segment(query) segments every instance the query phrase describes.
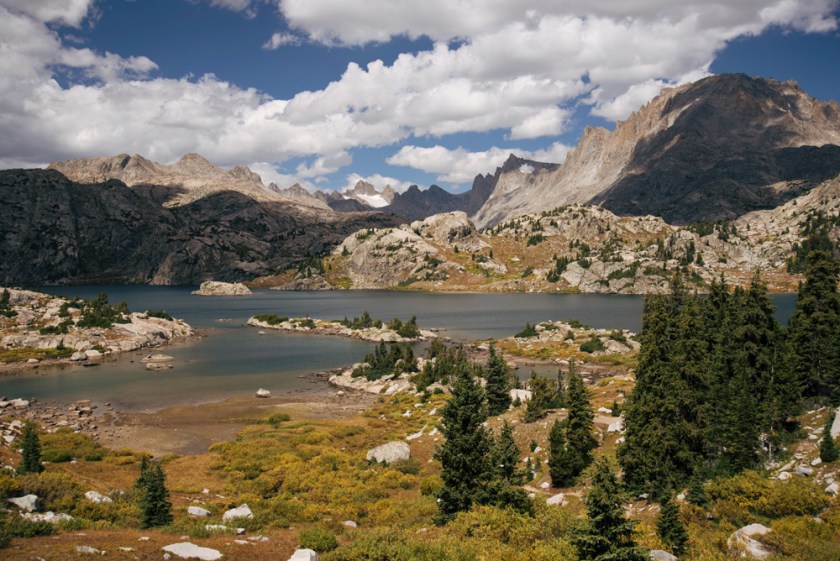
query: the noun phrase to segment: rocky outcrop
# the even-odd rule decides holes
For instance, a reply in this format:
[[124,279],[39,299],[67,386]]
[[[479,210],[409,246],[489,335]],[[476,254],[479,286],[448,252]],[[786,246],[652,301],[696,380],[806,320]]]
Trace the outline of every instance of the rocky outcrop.
[[587,128],[577,146],[568,155],[562,166],[536,167],[511,159],[503,166],[490,197],[473,218],[479,227],[491,226],[515,216],[543,212],[566,204],[597,203],[620,215],[659,215],[671,224],[732,219],[754,210],[774,208],[840,172],[840,106],[835,102],[822,103],[810,97],[794,83],[737,75],[714,76],[665,91],[610,131],[596,127]]
[[370,462],[384,463],[389,465],[395,462],[408,460],[410,457],[410,448],[407,443],[400,441],[394,441],[379,446],[369,450],[366,455],[366,460]]
[[283,270],[309,256],[328,252],[348,235],[363,228],[393,226],[401,222],[393,215],[317,213],[295,204],[277,201],[258,201],[239,193],[229,191],[212,194],[183,206],[163,209],[161,202],[172,188],[139,186],[132,189],[116,180],[94,185],[74,183],[55,170],[0,170],[0,229],[0,284],[116,283],[197,284],[209,278],[224,281],[239,281]]
[[36,292],[12,289],[0,288],[0,292],[8,289],[13,311],[17,314],[10,318],[0,316],[0,349],[65,349],[64,357],[68,360],[79,361],[94,360],[104,353],[123,352],[158,346],[174,340],[187,338],[192,335],[192,327],[180,320],[150,316],[146,313],[125,313],[108,328],[87,328],[76,325],[82,320],[81,310],[72,306],[68,300]]
[[205,547],[198,546],[189,542],[181,542],[169,545],[162,548],[167,553],[183,559],[198,559],[204,561],[215,561],[222,558],[223,554],[217,550]]
[[223,521],[234,520],[240,518],[245,518],[249,519],[253,518],[253,514],[250,508],[247,504],[243,504],[238,507],[227,510],[223,515]]
[[255,316],[248,319],[247,324],[254,327],[319,335],[332,335],[349,337],[372,342],[405,343],[424,341],[438,337],[434,332],[426,330],[419,330],[418,336],[410,337],[401,336],[398,332],[384,324],[378,327],[353,328],[343,325],[340,321],[324,320],[308,318],[274,318],[270,321]]
[[206,281],[201,283],[199,290],[193,291],[191,294],[205,296],[227,296],[248,295],[253,294],[243,283],[230,283],[214,281]]
[[760,524],[754,523],[741,528],[730,535],[727,541],[728,546],[732,552],[737,553],[741,557],[749,556],[755,559],[764,559],[770,556],[772,552],[766,545],[753,538],[771,533],[771,529]]

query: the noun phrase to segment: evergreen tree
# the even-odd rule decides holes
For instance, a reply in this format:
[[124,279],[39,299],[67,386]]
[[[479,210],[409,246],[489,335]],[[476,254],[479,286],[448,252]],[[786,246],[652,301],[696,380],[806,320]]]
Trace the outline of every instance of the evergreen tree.
[[679,557],[683,555],[687,550],[688,542],[688,535],[684,525],[680,518],[680,510],[678,505],[673,501],[669,499],[662,507],[658,518],[656,524],[657,533],[663,543],[668,546],[673,554]]
[[790,352],[791,367],[807,397],[828,398],[834,403],[840,403],[840,296],[837,291],[838,276],[840,265],[830,252],[816,249],[807,256],[806,281],[800,288],[795,310],[789,322]]
[[491,454],[492,468],[492,477],[488,486],[487,497],[478,501],[484,504],[491,504],[501,508],[508,507],[523,513],[531,511],[531,503],[526,493],[521,487],[525,482],[526,475],[524,471],[516,468],[521,453],[514,439],[512,426],[505,420],[501,429],[499,437],[494,441]]
[[571,360],[569,365],[567,399],[568,416],[564,423],[567,454],[569,458],[568,462],[573,470],[573,479],[578,476],[591,460],[591,450],[598,444],[592,436],[594,413],[591,405],[589,393],[585,386],[583,379],[577,370],[575,362]]
[[487,483],[492,474],[490,463],[490,453],[491,441],[482,425],[487,417],[483,392],[466,367],[462,364],[455,375],[451,398],[442,409],[442,422],[441,431],[446,441],[436,450],[435,457],[441,464],[441,474],[442,486],[437,495],[440,512],[435,521],[442,524],[450,520],[459,512],[469,510],[473,504],[480,501],[485,496]]
[[140,492],[141,528],[148,528],[168,525],[172,522],[171,505],[168,491],[165,485],[165,475],[160,462],[152,462],[151,464],[141,465],[141,473],[136,485]]
[[686,499],[691,504],[701,507],[705,507],[708,503],[708,499],[705,488],[703,479],[698,475],[694,475],[690,480]]
[[648,557],[643,549],[636,545],[633,537],[635,522],[625,518],[618,481],[604,458],[596,461],[592,485],[584,500],[588,516],[587,528],[572,540],[578,551],[580,561],[647,561]]
[[22,452],[21,463],[17,470],[18,474],[37,473],[42,472],[44,468],[41,462],[41,450],[40,441],[34,423],[29,422],[25,426],[23,432],[21,442]]
[[579,472],[577,470],[576,459],[571,452],[566,440],[565,435],[566,430],[560,420],[555,420],[549,434],[549,457],[548,461],[549,471],[553,486],[558,487],[563,487],[572,485]]
[[831,408],[824,428],[820,446],[820,457],[822,461],[827,463],[836,461],[840,456],[840,452],[835,441],[831,434],[831,430],[835,417],[835,411]]
[[487,381],[485,389],[488,403],[488,415],[493,416],[498,415],[506,411],[511,406],[510,388],[511,374],[504,359],[496,353],[494,344],[491,340],[489,347],[489,355],[485,366],[486,380]]

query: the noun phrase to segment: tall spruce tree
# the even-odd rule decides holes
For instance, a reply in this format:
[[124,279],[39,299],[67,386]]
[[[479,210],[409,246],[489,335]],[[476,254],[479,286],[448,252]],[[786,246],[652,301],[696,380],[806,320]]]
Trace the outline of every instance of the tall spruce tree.
[[443,445],[436,450],[435,457],[441,464],[441,474],[442,486],[437,495],[440,512],[436,518],[437,523],[442,524],[452,519],[458,512],[469,510],[473,504],[482,501],[486,496],[488,483],[493,474],[490,462],[491,441],[482,424],[487,418],[483,391],[465,365],[458,367],[452,389],[452,396],[443,408],[441,432],[445,438]]
[[688,535],[685,527],[680,517],[680,510],[678,504],[671,499],[662,505],[661,510],[656,522],[657,533],[663,543],[668,547],[674,555],[680,557],[686,553],[688,546]]
[[492,467],[492,475],[488,487],[486,499],[478,500],[484,504],[491,504],[501,508],[512,508],[522,513],[531,512],[531,502],[522,486],[525,482],[526,476],[525,471],[517,468],[521,453],[514,439],[513,428],[506,420],[502,426],[499,436],[494,440],[491,453]]
[[566,433],[567,446],[574,459],[575,477],[591,462],[591,451],[597,444],[592,435],[594,416],[594,412],[592,408],[589,393],[580,374],[577,369],[576,364],[573,359],[569,365],[567,397],[568,418],[563,422]]
[[41,450],[40,441],[36,431],[35,423],[30,422],[25,424],[21,440],[22,455],[20,465],[17,470],[18,474],[38,473],[42,472],[44,468],[41,462]]
[[489,355],[485,366],[486,384],[485,388],[488,406],[488,415],[493,416],[498,415],[508,410],[511,404],[510,390],[511,388],[511,377],[510,372],[504,359],[496,353],[495,346],[491,340],[489,347]]
[[164,526],[170,524],[173,519],[171,511],[172,507],[165,484],[165,474],[160,462],[152,462],[144,467],[141,463],[141,473],[136,484],[140,492],[141,528]]
[[555,420],[549,434],[549,455],[548,462],[549,472],[553,486],[558,487],[565,487],[573,484],[578,474],[577,470],[576,459],[570,451],[565,436],[566,430],[563,424],[560,420]]
[[587,527],[578,535],[573,538],[573,544],[577,548],[580,561],[647,561],[648,557],[644,549],[636,545],[633,536],[636,522],[626,519],[621,497],[622,493],[615,475],[604,458],[596,461],[592,484],[584,499],[588,516]]
[[840,403],[840,296],[837,291],[838,276],[840,269],[837,259],[828,251],[816,250],[807,255],[806,279],[800,288],[795,310],[789,322],[790,352],[791,366],[803,388],[805,396],[815,398],[826,398],[835,404]]

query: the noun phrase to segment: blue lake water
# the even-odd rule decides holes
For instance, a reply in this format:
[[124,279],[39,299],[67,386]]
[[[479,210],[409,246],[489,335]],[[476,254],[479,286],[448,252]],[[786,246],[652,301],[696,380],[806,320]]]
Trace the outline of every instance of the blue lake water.
[[[254,314],[275,312],[282,316],[333,319],[360,316],[365,309],[374,317],[387,321],[396,317],[406,320],[415,314],[421,328],[442,328],[444,337],[469,340],[507,337],[519,331],[528,322],[575,319],[597,328],[623,328],[637,331],[640,327],[643,297],[623,295],[539,294],[463,294],[372,291],[288,292],[257,289],[250,296],[226,297],[205,297],[190,295],[191,287],[119,286],[77,286],[69,287],[40,287],[36,290],[71,297],[92,298],[105,291],[113,304],[123,299],[132,310],[162,309],[198,328],[211,330],[207,337],[193,342],[169,346],[164,352],[176,358],[174,370],[148,372],[138,360],[147,352],[126,353],[93,369],[74,365],[40,369],[30,374],[0,378],[0,394],[10,397],[30,397],[52,401],[92,400],[112,403],[125,409],[148,410],[178,404],[220,400],[231,396],[251,394],[261,386],[275,393],[323,391],[323,387],[302,375],[356,363],[373,348],[373,344],[342,337],[304,335],[268,331],[260,337],[258,330],[244,324]],[[787,321],[796,299],[793,295],[774,296],[781,322]]]

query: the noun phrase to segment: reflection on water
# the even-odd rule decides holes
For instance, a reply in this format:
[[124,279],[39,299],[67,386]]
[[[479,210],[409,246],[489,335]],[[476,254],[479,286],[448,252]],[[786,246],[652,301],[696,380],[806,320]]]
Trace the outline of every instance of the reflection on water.
[[[190,295],[191,287],[113,286],[82,286],[74,287],[41,287],[36,290],[72,297],[92,298],[101,292],[107,292],[112,303],[124,299],[132,310],[162,309],[198,328],[211,329],[209,336],[196,342],[168,347],[165,352],[177,358],[173,371],[148,372],[138,360],[146,353],[129,353],[91,369],[73,365],[0,380],[0,393],[10,397],[35,397],[42,400],[90,399],[132,409],[151,409],[179,403],[195,403],[252,393],[262,386],[277,394],[284,391],[311,392],[317,387],[302,374],[330,369],[356,362],[373,349],[373,344],[342,337],[300,335],[269,331],[262,335],[244,323],[253,314],[275,312],[282,316],[330,319],[359,316],[365,309],[375,318],[387,320],[397,317],[408,319],[415,314],[421,327],[446,329],[442,335],[457,339],[505,338],[520,330],[525,323],[576,318],[594,327],[639,330],[643,297],[616,295],[541,294],[442,294],[377,291],[291,292],[256,290],[251,296],[227,297],[203,297]],[[785,322],[793,307],[794,296],[776,296],[780,319]]]

